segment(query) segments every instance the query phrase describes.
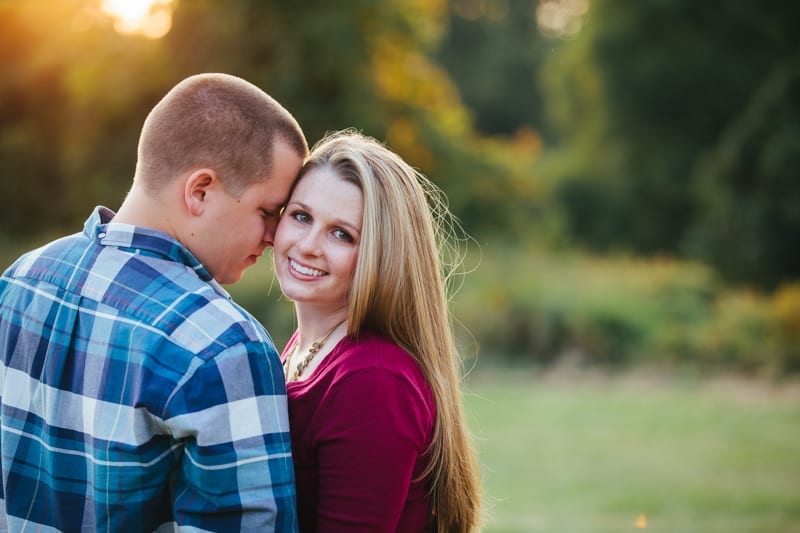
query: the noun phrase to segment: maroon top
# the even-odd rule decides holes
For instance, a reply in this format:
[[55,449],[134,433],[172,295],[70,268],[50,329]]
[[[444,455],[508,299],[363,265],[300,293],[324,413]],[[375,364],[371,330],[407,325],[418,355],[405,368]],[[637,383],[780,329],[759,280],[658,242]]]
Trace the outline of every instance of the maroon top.
[[[417,364],[407,352],[389,341],[374,334],[364,334],[357,342],[345,337],[327,356],[306,380],[287,383],[293,456],[297,483],[298,512],[301,531],[335,532],[340,531],[426,531],[429,520],[428,484],[418,479],[427,465],[426,449],[431,442],[435,417],[435,403],[433,395]],[[293,344],[296,333],[287,345]]]

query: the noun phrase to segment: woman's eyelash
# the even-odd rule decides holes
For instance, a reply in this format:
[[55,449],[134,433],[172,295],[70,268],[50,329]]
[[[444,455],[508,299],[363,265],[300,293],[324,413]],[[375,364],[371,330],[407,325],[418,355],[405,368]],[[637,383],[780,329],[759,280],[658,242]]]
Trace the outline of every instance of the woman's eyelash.
[[338,238],[349,243],[350,243],[354,242],[354,238],[347,231],[340,229],[338,229],[334,231],[334,233],[337,237]]
[[311,219],[307,212],[297,210],[290,213],[290,216],[301,222],[305,222]]

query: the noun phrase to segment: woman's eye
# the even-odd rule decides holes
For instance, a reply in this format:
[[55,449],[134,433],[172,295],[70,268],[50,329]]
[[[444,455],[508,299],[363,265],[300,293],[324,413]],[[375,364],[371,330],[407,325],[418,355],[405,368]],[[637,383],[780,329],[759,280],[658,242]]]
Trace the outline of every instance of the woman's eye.
[[333,231],[333,233],[336,239],[338,239],[349,243],[353,243],[354,241],[353,237],[347,232],[343,230],[339,229]]
[[311,218],[307,213],[300,211],[296,211],[291,214],[292,218],[293,218],[299,222],[303,223],[307,223],[310,222]]

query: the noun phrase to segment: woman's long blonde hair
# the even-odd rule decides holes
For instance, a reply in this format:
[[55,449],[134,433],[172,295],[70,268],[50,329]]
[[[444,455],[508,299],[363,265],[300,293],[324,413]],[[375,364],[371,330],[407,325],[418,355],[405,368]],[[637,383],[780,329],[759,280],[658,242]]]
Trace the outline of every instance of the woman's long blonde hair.
[[348,335],[356,337],[365,329],[375,330],[405,349],[414,357],[429,383],[435,397],[437,413],[432,442],[428,451],[430,462],[424,476],[430,481],[434,531],[471,531],[479,526],[481,497],[480,478],[475,454],[466,425],[462,404],[460,373],[461,360],[457,351],[448,306],[447,290],[451,272],[445,270],[453,266],[454,234],[461,228],[449,211],[444,194],[430,181],[412,168],[396,154],[374,139],[352,130],[330,133],[314,147],[300,177],[312,168],[329,168],[343,179],[357,185],[362,190],[364,206],[360,246],[354,278],[349,294],[348,317]]

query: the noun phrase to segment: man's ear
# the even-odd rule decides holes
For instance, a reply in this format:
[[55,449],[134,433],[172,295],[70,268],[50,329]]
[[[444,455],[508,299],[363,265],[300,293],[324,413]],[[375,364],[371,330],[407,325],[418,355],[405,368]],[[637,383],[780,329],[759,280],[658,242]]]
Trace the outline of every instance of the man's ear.
[[207,194],[212,188],[218,185],[218,178],[214,170],[206,168],[191,171],[184,184],[184,200],[190,213],[195,216],[202,214],[206,206]]

